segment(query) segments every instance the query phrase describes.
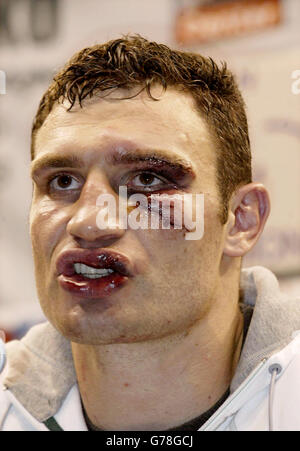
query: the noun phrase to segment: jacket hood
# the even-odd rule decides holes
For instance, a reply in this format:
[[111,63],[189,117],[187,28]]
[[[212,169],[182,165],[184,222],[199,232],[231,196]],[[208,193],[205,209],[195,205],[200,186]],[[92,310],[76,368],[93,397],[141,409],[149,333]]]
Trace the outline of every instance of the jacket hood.
[[300,329],[300,297],[292,298],[281,292],[278,281],[274,274],[269,270],[259,266],[248,268],[242,270],[240,283],[241,293],[241,299],[244,305],[249,305],[254,307],[253,315],[236,371],[231,383],[231,392],[233,392],[250,373],[261,360],[268,357],[285,346],[291,341],[294,332]]
[[[56,414],[71,388],[76,382],[76,376],[74,368],[70,343],[47,322],[33,327],[21,341],[14,340],[6,345],[7,363],[5,370],[4,384],[32,416],[41,422]],[[262,267],[257,266],[241,270],[241,280],[240,278],[241,300],[245,305],[255,306],[253,314],[237,368],[231,384],[231,392],[235,390],[262,358],[268,357],[283,347],[291,340],[293,332],[300,329],[300,298],[291,299],[280,292],[278,281],[270,271]]]

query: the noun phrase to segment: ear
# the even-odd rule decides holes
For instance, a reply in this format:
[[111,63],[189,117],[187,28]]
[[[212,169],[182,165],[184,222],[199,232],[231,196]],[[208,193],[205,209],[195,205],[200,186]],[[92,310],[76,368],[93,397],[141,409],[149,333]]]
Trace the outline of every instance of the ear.
[[227,234],[225,239],[224,254],[231,257],[242,257],[254,247],[260,236],[263,230],[270,211],[270,201],[268,193],[266,189],[262,184],[256,183],[251,183],[241,187],[236,191],[231,200],[231,206],[227,223]]

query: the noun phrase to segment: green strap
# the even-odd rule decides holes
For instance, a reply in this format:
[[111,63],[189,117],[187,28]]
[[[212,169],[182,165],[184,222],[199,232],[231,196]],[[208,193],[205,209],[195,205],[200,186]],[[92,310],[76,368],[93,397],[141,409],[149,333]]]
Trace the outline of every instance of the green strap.
[[64,431],[61,427],[56,421],[54,418],[55,417],[50,417],[50,418],[43,422],[47,428],[51,431]]

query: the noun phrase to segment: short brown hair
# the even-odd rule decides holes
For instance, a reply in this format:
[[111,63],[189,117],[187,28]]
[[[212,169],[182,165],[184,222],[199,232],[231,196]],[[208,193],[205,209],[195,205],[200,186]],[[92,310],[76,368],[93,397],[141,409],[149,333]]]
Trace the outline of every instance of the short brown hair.
[[166,90],[168,86],[177,87],[192,95],[200,112],[204,115],[217,149],[217,181],[223,204],[221,214],[222,223],[227,222],[229,198],[237,187],[251,182],[251,155],[247,120],[244,102],[234,77],[224,62],[219,66],[211,59],[198,54],[173,50],[165,45],[149,41],[138,35],[112,40],[107,43],[86,48],[77,53],[54,78],[41,100],[32,128],[31,155],[34,159],[34,143],[36,134],[55,104],[60,100],[69,99],[71,109],[77,101],[81,106],[84,99],[98,93],[113,89],[141,86],[153,100],[157,100],[150,94],[153,84],[160,83]]

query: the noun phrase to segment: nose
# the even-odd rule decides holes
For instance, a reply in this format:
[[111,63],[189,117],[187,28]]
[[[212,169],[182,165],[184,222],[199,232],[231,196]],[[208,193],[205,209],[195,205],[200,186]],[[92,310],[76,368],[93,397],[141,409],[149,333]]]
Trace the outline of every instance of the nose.
[[[109,221],[106,221],[105,226],[100,228],[97,218],[101,213],[101,209],[106,208],[99,204],[99,195],[103,194],[105,198],[109,197],[111,201],[118,205],[118,198],[116,193],[109,187],[107,183],[97,177],[93,177],[86,181],[79,198],[73,206],[73,213],[67,225],[67,231],[80,246],[84,248],[92,248],[109,246],[121,238],[124,234],[125,230],[118,227],[118,220],[116,214],[109,214]],[[113,213],[117,211],[116,207]]]

